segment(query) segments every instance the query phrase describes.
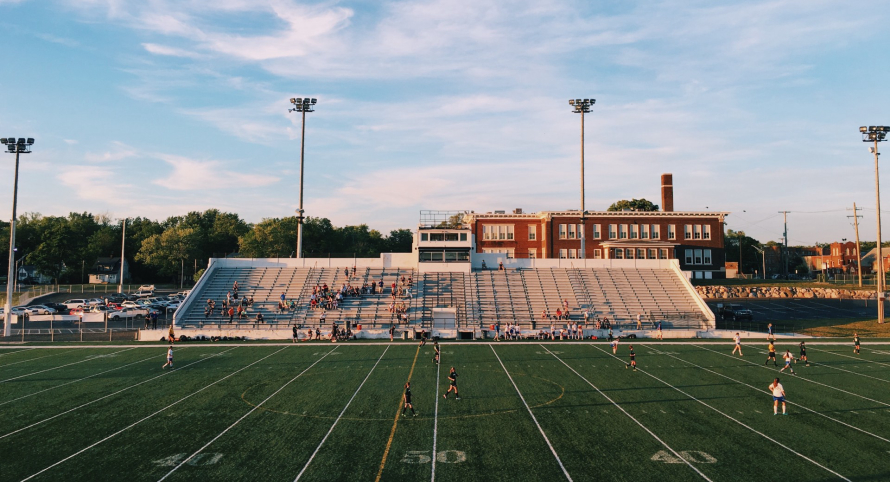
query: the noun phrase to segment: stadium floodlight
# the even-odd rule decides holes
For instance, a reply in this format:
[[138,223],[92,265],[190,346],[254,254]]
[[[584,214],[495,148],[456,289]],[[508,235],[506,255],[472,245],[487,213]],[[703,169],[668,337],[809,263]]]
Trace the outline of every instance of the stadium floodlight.
[[580,234],[580,255],[581,259],[586,259],[586,238],[585,233],[586,229],[585,222],[585,178],[584,169],[585,165],[584,152],[584,114],[590,112],[590,108],[596,102],[595,99],[570,99],[568,103],[574,107],[573,112],[581,114],[581,171],[580,175],[581,187]]
[[305,133],[306,113],[315,111],[313,107],[317,102],[316,98],[292,98],[290,103],[294,104],[294,108],[289,110],[289,112],[300,112],[302,117],[301,130],[300,172],[299,199],[299,207],[297,211],[297,245],[295,254],[297,258],[302,258],[302,245],[304,214],[303,204],[304,192],[304,168],[305,164],[304,160],[305,148]]
[[877,242],[877,252],[876,261],[878,264],[878,268],[876,276],[876,286],[878,314],[878,324],[884,323],[884,289],[885,279],[884,262],[881,245],[882,240],[881,231],[881,211],[879,181],[879,159],[878,142],[886,141],[886,133],[890,128],[887,126],[861,126],[859,130],[862,135],[863,142],[873,142],[874,146],[870,147],[870,153],[874,154],[875,174],[876,206]]
[[13,284],[12,280],[16,279],[17,275],[15,271],[15,246],[16,224],[17,195],[19,164],[20,154],[26,154],[31,152],[30,147],[34,142],[33,138],[17,138],[11,136],[2,139],[3,143],[7,145],[8,153],[16,153],[15,160],[13,191],[12,214],[10,222],[9,249],[9,260],[5,309],[6,317],[4,321],[4,326],[3,337],[11,337],[11,302],[13,294]]

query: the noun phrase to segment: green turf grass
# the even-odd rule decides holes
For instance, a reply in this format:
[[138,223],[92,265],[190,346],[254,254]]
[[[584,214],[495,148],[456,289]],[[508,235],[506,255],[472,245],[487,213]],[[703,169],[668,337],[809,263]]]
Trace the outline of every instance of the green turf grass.
[[[800,481],[889,479],[886,456],[890,446],[890,345],[863,345],[862,355],[853,355],[851,343],[827,345],[808,342],[812,366],[794,365],[797,376],[763,364],[765,343],[745,343],[745,357],[730,356],[732,344],[701,341],[681,343],[634,343],[640,370],[627,370],[627,341],[622,341],[616,358],[605,343],[442,343],[442,367],[437,387],[432,344],[419,349],[416,344],[321,344],[176,347],[176,371],[162,371],[165,347],[30,349],[0,356],[0,380],[19,377],[0,384],[0,480],[78,480],[191,480],[293,480],[302,472],[301,480],[381,480],[432,480],[432,462],[436,459],[435,480],[567,480],[562,467],[573,480],[762,480],[766,470],[771,478]],[[772,416],[772,401],[766,387],[778,375],[788,394],[790,416]],[[417,417],[394,419],[410,372]],[[443,399],[450,365],[457,367],[462,400]],[[797,343],[778,341],[780,354],[788,346],[797,357]]]

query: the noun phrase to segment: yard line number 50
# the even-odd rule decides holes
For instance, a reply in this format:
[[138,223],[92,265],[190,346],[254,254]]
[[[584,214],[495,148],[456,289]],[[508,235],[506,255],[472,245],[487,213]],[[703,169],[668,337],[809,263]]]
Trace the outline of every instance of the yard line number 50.
[[[465,452],[456,450],[443,450],[436,453],[436,461],[439,463],[460,463],[466,461],[466,456]],[[401,461],[402,463],[421,464],[430,463],[432,459],[428,451],[408,451]]]

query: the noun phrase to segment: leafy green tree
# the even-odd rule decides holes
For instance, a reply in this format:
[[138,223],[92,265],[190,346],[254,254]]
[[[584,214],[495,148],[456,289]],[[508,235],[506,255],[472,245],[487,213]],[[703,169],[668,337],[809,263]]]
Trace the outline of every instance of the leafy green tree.
[[145,239],[135,258],[158,270],[158,274],[175,278],[179,275],[182,263],[186,260],[196,259],[198,252],[197,246],[200,236],[195,228],[180,226],[176,226],[167,229],[160,235],[153,235]]
[[294,216],[282,218],[268,218],[255,225],[248,231],[239,237],[240,253],[241,257],[290,257],[296,248],[297,218]]
[[392,230],[387,238],[385,239],[383,251],[387,252],[402,253],[411,252],[413,245],[413,233],[408,229],[399,229],[397,230]]
[[650,212],[659,210],[659,206],[643,198],[640,199],[624,200],[617,201],[608,207],[607,211],[621,211],[625,210]]

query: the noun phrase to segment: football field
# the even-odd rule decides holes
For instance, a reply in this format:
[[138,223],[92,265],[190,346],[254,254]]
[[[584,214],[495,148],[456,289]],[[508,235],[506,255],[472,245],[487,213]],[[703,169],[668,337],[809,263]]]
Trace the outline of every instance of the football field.
[[[630,340],[622,340],[615,356],[606,342],[441,343],[441,365],[433,364],[433,344],[419,347],[415,343],[176,345],[174,369],[164,369],[166,346],[22,347],[0,349],[0,480],[60,480],[427,481],[502,480],[506,481],[785,480],[890,480],[890,345],[866,343],[858,356],[850,343],[807,342],[811,366],[793,365],[796,374],[778,373],[786,347],[797,357],[797,342],[779,340],[779,366],[765,365],[765,343],[744,344],[744,357],[731,356],[731,343],[696,340],[662,343],[633,341],[639,370],[627,369]],[[779,375],[788,397],[788,415],[773,415],[773,397],[766,387]],[[410,379],[416,416],[401,416],[404,385]],[[460,399],[444,398],[451,366],[456,368]]]

